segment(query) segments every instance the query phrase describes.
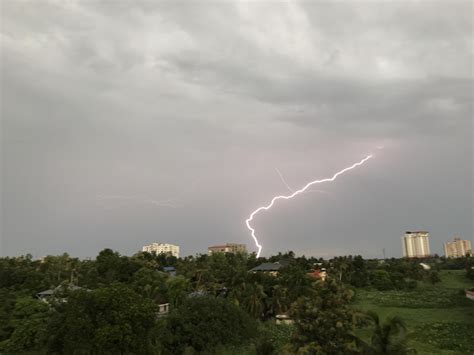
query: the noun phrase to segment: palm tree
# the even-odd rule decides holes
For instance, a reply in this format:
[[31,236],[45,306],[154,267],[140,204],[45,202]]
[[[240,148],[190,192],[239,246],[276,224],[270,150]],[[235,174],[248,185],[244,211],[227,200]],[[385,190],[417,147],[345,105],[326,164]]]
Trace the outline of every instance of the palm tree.
[[396,316],[387,318],[384,323],[381,324],[378,315],[374,312],[370,311],[366,313],[367,318],[373,322],[374,326],[370,344],[363,343],[364,353],[371,354],[402,355],[410,353],[416,353],[416,349],[408,348],[407,344],[406,333],[406,326],[404,322],[401,318]]
[[247,300],[247,310],[253,317],[257,319],[261,317],[263,313],[264,309],[264,300],[267,296],[265,293],[262,285],[255,283],[252,287],[247,290],[251,292],[249,292]]

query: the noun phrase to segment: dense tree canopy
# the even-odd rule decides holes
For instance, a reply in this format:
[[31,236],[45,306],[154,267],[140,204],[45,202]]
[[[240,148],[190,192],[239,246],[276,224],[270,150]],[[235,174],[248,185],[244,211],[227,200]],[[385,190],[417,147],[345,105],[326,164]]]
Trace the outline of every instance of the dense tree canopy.
[[188,297],[168,318],[160,338],[166,350],[173,354],[179,353],[183,352],[186,347],[190,347],[195,350],[200,351],[212,349],[219,345],[238,345],[250,340],[256,336],[257,330],[257,324],[251,317],[239,307],[220,297],[200,296]]
[[[187,352],[221,351],[222,347],[244,347],[260,354],[274,352],[277,339],[266,331],[268,324],[274,324],[276,315],[291,315],[295,324],[277,330],[289,335],[279,349],[291,353],[338,353],[363,352],[369,348],[373,349],[394,339],[393,334],[403,334],[401,323],[392,322],[389,329],[383,323],[374,321],[374,336],[365,348],[353,331],[358,326],[356,310],[350,306],[354,287],[387,291],[403,290],[412,292],[420,282],[439,283],[438,270],[442,268],[464,270],[467,277],[473,277],[473,258],[419,260],[405,259],[365,260],[359,256],[338,257],[328,260],[295,256],[292,252],[278,254],[269,258],[256,258],[255,254],[226,254],[200,255],[178,258],[141,252],[129,257],[106,248],[93,260],[80,260],[66,254],[35,260],[29,255],[15,258],[0,258],[0,352],[5,353],[38,352],[63,353],[128,353],[159,354]],[[278,261],[283,265],[276,275],[248,271],[261,263]],[[326,268],[328,276],[325,282],[313,276],[312,270]],[[164,317],[158,312],[162,304],[169,304],[172,313]],[[42,301],[35,296],[46,289],[51,296]],[[177,274],[164,272],[169,265],[175,267]],[[419,262],[428,263],[433,267],[424,271]]]

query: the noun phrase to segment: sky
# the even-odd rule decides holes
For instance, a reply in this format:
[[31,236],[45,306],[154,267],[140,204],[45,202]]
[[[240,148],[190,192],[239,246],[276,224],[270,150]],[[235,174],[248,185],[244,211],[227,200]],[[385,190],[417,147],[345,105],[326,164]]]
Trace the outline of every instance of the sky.
[[277,170],[293,190],[313,180],[325,178],[373,153],[368,163],[289,201],[278,201],[272,209],[256,215],[252,224],[263,247],[262,256],[293,250],[298,255],[324,257],[361,254],[366,257],[401,256],[401,236],[408,230],[429,230],[432,253],[443,253],[442,243],[456,235],[473,241],[473,3],[469,1],[192,1],[28,1],[2,0],[1,5],[1,232],[0,255],[13,256],[29,253],[36,257],[66,253],[80,257],[93,257],[106,247],[130,256],[150,242],[166,242],[181,246],[181,256],[207,252],[207,246],[226,242],[245,243],[250,251],[257,250],[244,221],[253,210],[271,201],[272,196],[289,193]]

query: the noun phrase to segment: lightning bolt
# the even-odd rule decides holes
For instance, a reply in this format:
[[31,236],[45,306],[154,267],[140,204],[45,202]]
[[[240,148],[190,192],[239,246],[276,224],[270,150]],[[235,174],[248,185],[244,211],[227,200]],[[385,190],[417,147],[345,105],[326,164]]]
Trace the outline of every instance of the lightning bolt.
[[304,192],[313,185],[322,183],[327,182],[332,182],[339,176],[363,164],[374,156],[370,154],[364,158],[360,161],[335,173],[331,178],[327,178],[319,180],[312,181],[308,183],[302,188],[293,192],[292,194],[288,195],[281,195],[273,197],[271,201],[268,205],[262,206],[253,211],[250,215],[246,220],[246,226],[250,231],[258,250],[257,254],[257,258],[259,257],[262,249],[262,245],[260,245],[257,238],[255,234],[255,230],[250,223],[253,219],[259,212],[269,210],[273,206],[276,201],[281,199],[288,200]]
[[[275,169],[279,176],[282,182],[287,188],[292,194],[294,191],[289,185],[286,181],[284,177],[280,171],[279,169],[275,168]],[[309,190],[304,192],[316,192],[320,193],[329,194],[329,192],[322,190]]]
[[293,193],[293,190],[288,184],[284,178],[282,174],[279,170],[280,169],[275,168],[275,169],[284,185],[285,185],[290,192]]

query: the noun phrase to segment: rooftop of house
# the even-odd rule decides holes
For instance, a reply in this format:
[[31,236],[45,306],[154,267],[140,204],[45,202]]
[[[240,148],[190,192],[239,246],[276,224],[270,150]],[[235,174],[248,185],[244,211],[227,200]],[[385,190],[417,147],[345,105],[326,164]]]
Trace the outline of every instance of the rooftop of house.
[[66,290],[75,291],[82,289],[84,288],[74,285],[69,285],[65,286],[63,285],[59,285],[53,289],[49,289],[38,293],[37,294],[38,297],[42,296],[42,297],[46,296],[50,296],[56,293],[61,292]]
[[271,263],[263,263],[257,266],[250,270],[252,272],[263,271],[277,271],[283,267],[287,266],[289,262],[282,260],[277,262]]

